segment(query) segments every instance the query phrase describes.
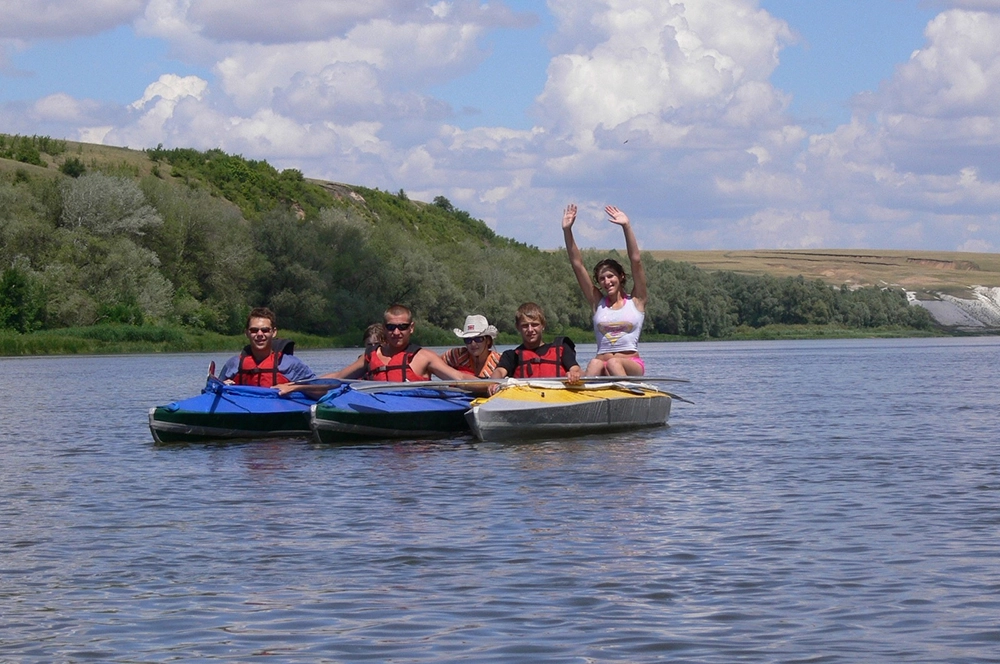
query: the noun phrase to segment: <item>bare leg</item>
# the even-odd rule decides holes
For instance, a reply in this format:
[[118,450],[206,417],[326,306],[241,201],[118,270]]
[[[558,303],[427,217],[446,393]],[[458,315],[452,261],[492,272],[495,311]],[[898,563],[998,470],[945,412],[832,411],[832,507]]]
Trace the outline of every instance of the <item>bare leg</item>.
[[615,376],[642,376],[644,373],[643,367],[638,363],[626,356],[614,356],[606,362],[607,374]]
[[589,363],[585,373],[586,376],[597,376],[606,375],[606,362],[595,358]]

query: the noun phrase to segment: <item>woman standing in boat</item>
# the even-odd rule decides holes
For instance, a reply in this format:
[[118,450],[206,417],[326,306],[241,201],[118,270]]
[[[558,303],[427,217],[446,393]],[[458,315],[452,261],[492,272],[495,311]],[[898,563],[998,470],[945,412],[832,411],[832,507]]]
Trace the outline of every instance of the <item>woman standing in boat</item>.
[[610,258],[601,261],[594,267],[592,279],[584,264],[581,252],[574,239],[572,229],[577,213],[576,204],[569,204],[565,210],[562,222],[565,242],[570,261],[582,292],[594,311],[593,323],[597,346],[597,355],[588,365],[585,375],[640,376],[644,374],[644,364],[638,353],[638,342],[643,323],[647,296],[647,285],[638,245],[627,215],[616,207],[606,205],[605,210],[610,222],[622,227],[633,278],[632,293],[626,292],[627,276],[621,264]]

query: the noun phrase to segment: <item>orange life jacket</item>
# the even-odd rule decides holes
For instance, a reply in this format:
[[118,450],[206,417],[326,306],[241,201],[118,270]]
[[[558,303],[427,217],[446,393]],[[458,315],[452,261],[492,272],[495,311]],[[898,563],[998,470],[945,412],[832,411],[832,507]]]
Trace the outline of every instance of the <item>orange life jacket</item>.
[[277,351],[273,351],[258,364],[246,347],[241,353],[238,371],[233,378],[235,384],[263,387],[272,387],[276,385],[290,382],[288,378],[278,370],[283,354]]
[[482,370],[478,375],[475,372],[474,361],[470,353],[467,348],[461,347],[448,350],[443,358],[448,365],[468,375],[479,378],[489,378],[497,367],[501,354],[494,350],[491,350]]
[[515,349],[519,361],[512,377],[517,378],[543,378],[562,377],[567,375],[565,369],[562,365],[564,343],[573,343],[563,337],[557,337],[551,344],[543,345],[536,349],[527,349],[520,346]]
[[379,346],[375,345],[366,348],[365,357],[366,373],[363,379],[381,381],[396,382],[426,381],[428,378],[413,371],[410,367],[413,357],[422,349],[419,345],[411,343],[404,351],[391,356],[387,365],[383,363],[377,352]]

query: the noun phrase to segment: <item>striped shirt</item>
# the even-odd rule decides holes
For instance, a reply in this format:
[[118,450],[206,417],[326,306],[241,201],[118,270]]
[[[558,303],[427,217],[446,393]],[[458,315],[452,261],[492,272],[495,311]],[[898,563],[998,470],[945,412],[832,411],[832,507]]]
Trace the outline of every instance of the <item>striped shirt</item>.
[[474,360],[466,347],[451,348],[441,356],[448,365],[463,372],[481,378],[489,378],[496,368],[500,358],[500,354],[495,350],[491,350],[482,371],[476,376],[475,371]]

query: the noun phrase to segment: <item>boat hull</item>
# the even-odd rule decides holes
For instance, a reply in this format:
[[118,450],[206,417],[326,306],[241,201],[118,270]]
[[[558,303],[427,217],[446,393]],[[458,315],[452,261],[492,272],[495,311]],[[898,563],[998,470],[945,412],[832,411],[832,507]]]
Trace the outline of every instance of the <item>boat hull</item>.
[[159,443],[207,442],[216,440],[306,437],[310,436],[310,408],[316,402],[304,395],[297,394],[281,397],[275,389],[227,385],[210,380],[202,393],[198,396],[149,409],[149,427],[154,440]]
[[327,393],[312,409],[311,424],[314,440],[324,444],[333,444],[386,439],[441,437],[467,433],[469,429],[465,416],[472,398],[464,392],[437,388],[422,387],[388,390],[384,392],[361,390],[347,387]]
[[533,383],[508,387],[490,398],[475,402],[466,416],[473,434],[480,440],[499,440],[529,439],[539,437],[580,435],[661,426],[665,424],[669,416],[672,401],[669,396],[649,387],[588,385],[577,389],[559,384],[549,385]]

